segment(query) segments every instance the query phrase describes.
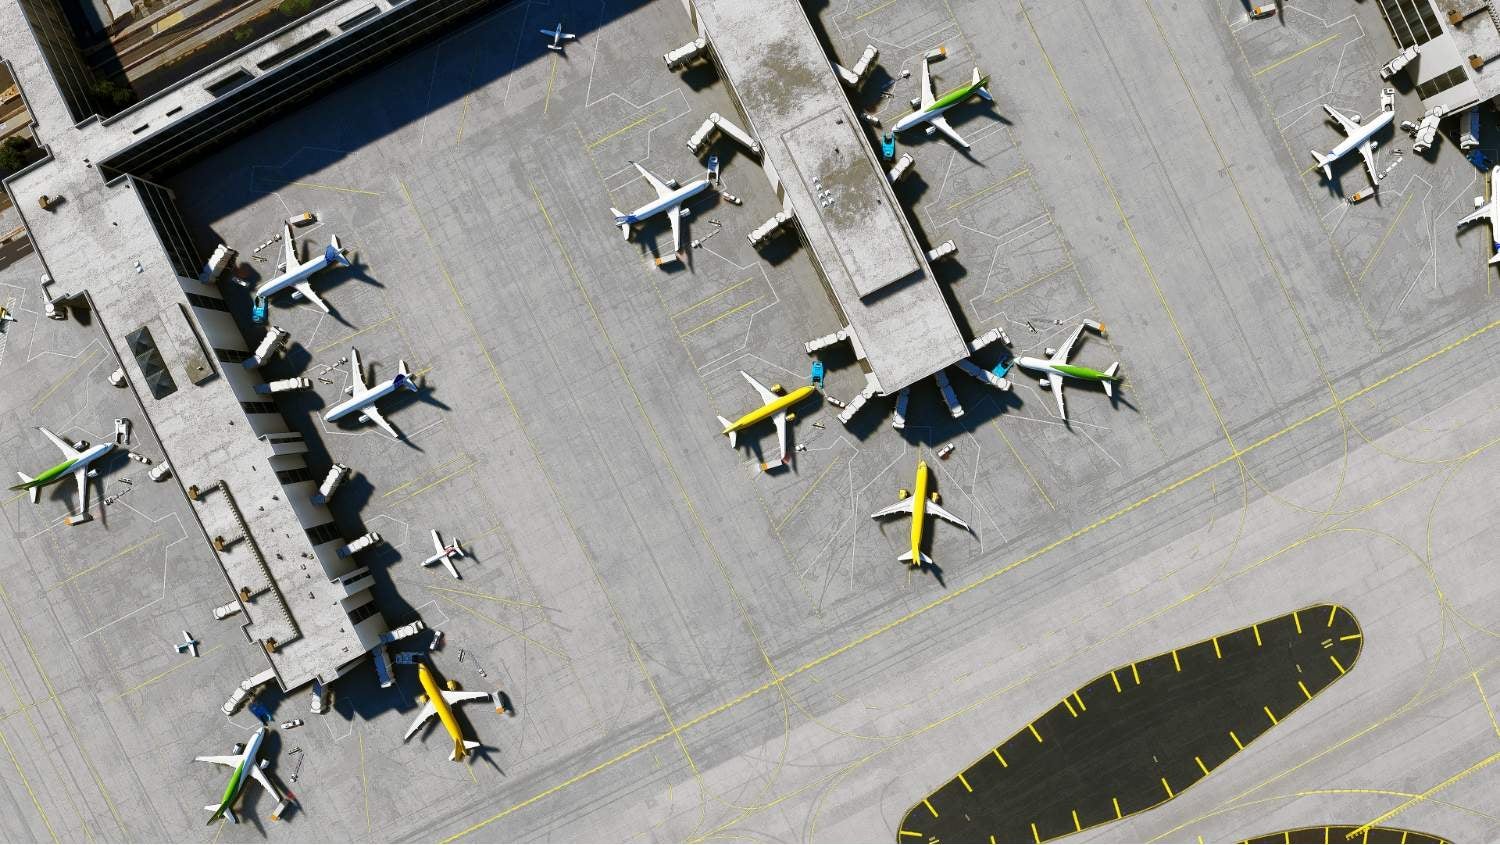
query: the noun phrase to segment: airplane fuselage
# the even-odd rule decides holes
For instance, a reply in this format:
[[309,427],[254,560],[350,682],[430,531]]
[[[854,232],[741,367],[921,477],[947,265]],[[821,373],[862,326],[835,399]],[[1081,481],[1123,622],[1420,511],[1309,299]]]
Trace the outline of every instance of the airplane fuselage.
[[925,461],[918,461],[912,497],[912,517],[910,529],[911,559],[913,566],[917,566],[922,560],[920,548],[924,533],[925,520],[928,497],[929,470]]
[[461,552],[457,546],[447,546],[440,552],[425,559],[423,565],[431,565],[446,561],[452,557],[461,556]]
[[86,469],[96,460],[112,451],[115,444],[101,443],[92,446],[73,459],[65,460],[45,470],[30,480],[10,487],[11,490],[30,490],[47,486],[80,470]]
[[1044,359],[1022,356],[1015,361],[1017,365],[1028,370],[1052,377],[1065,377],[1088,381],[1107,381],[1116,380],[1115,376],[1090,368],[1076,365],[1056,363]]
[[671,209],[682,204],[687,200],[708,189],[711,184],[705,179],[697,179],[630,212],[626,217],[625,224],[637,224],[655,215]]
[[816,388],[811,385],[805,385],[732,421],[721,433],[725,435],[743,430],[763,421],[767,420],[801,402],[814,393]]
[[460,728],[455,718],[451,707],[445,698],[435,678],[425,663],[418,662],[419,680],[428,701],[433,707],[438,717],[454,744],[453,760],[462,760],[468,754]]
[[955,89],[936,99],[928,108],[915,110],[898,120],[893,126],[891,131],[899,133],[940,116],[948,110],[965,102],[972,96],[977,95],[988,83],[988,77],[983,77],[976,83],[972,82]]
[[345,416],[375,404],[380,399],[404,387],[410,383],[405,377],[396,377],[359,392],[346,400],[336,405],[325,414],[325,421],[334,422]]
[[1393,120],[1395,115],[1394,111],[1386,111],[1382,109],[1375,118],[1367,123],[1359,124],[1360,130],[1349,135],[1329,152],[1327,157],[1332,160],[1338,159],[1349,152],[1357,149]]
[[222,795],[219,809],[208,819],[210,824],[222,817],[225,813],[230,812],[232,806],[238,799],[250,777],[248,768],[258,765],[258,753],[267,730],[263,727],[256,730],[246,745],[240,765],[234,769]]
[[1494,252],[1500,255],[1500,205],[1495,202],[1497,192],[1500,192],[1500,166],[1495,166],[1491,172],[1489,198],[1489,223],[1491,231],[1491,238]]
[[286,289],[291,288],[330,266],[333,262],[325,253],[304,264],[300,264],[294,268],[289,267],[280,275],[275,278],[263,283],[255,288],[254,295],[261,298],[268,298]]

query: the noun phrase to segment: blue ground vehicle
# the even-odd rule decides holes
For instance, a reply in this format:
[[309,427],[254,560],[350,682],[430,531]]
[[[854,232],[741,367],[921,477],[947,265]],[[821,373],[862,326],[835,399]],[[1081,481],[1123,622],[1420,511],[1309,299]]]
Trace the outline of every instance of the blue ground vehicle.
[[823,362],[816,360],[811,364],[810,378],[813,386],[819,390],[824,389],[824,380],[825,368]]
[[261,297],[255,297],[252,310],[252,322],[257,325],[266,324],[268,304],[266,299]]
[[881,144],[883,157],[888,160],[893,159],[894,157],[896,143],[894,134],[890,132],[885,132],[881,139]]

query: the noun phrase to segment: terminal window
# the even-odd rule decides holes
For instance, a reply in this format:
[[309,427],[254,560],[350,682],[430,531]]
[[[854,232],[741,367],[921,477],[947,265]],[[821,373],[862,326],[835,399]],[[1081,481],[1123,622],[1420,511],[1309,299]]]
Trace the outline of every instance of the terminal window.
[[1423,44],[1442,34],[1441,26],[1430,0],[1379,0],[1380,8],[1395,39],[1402,49]]
[[1445,73],[1419,85],[1415,89],[1418,96],[1425,100],[1464,81],[1466,77],[1461,68],[1453,68]]

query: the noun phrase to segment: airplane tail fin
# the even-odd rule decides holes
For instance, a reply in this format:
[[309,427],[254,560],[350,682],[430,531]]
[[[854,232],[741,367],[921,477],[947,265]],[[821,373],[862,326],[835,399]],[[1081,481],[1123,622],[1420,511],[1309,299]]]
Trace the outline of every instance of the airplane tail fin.
[[629,228],[632,221],[630,216],[622,212],[617,208],[611,207],[611,212],[613,215],[615,224],[619,226],[625,239],[629,239],[630,230]]
[[466,740],[455,740],[454,745],[453,754],[449,759],[453,761],[460,761],[467,757],[469,752],[480,747],[480,743],[476,741]]
[[1114,382],[1118,380],[1119,361],[1113,363],[1105,370],[1106,380],[1101,382],[1106,395],[1112,398]]
[[728,435],[731,448],[735,448],[737,440],[737,432],[729,430],[731,425],[730,421],[722,416],[718,416],[717,419],[724,428],[723,434]]
[[402,387],[415,393],[418,389],[412,377],[411,372],[407,363],[404,359],[398,359],[398,378]]
[[1496,253],[1490,259],[1488,263],[1492,265],[1500,264],[1500,244],[1496,244]]
[[32,487],[28,488],[28,485],[35,479],[19,471],[16,473],[22,483],[16,485],[12,485],[9,489],[13,491],[25,490],[29,490],[30,499],[33,504],[39,503],[40,487]]
[[213,812],[206,824],[211,825],[221,818],[227,818],[231,823],[238,824],[239,820],[236,813],[233,810],[221,805],[216,804],[204,805],[204,810]]
[[975,92],[980,96],[987,101],[993,101],[993,97],[986,87],[989,80],[987,76],[982,76],[977,66],[973,68],[971,83],[975,86]]
[[[913,560],[913,557],[910,551],[898,556],[898,561],[910,564]],[[931,558],[925,553],[920,553],[920,560],[922,564],[931,565],[933,562]]]
[[1321,169],[1328,180],[1332,181],[1331,163],[1333,162],[1333,158],[1322,154],[1315,150],[1311,150],[1311,154]]
[[341,246],[340,242],[336,234],[330,237],[330,244],[325,250],[325,258],[329,264],[340,264],[346,267],[353,266],[345,255],[345,251]]

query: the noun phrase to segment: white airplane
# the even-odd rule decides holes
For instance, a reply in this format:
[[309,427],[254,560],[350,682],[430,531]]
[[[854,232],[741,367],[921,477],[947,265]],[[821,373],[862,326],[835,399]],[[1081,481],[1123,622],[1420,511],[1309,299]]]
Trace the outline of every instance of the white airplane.
[[[698,179],[684,186],[678,186],[675,180],[664,182],[636,162],[631,162],[656,192],[657,199],[642,206],[627,214],[611,207],[615,221],[628,241],[633,226],[657,214],[665,212],[671,223],[674,247],[674,258],[681,253],[681,218],[690,214],[684,206],[685,201],[710,188],[710,182],[705,178]],[[657,265],[673,260],[658,258]]]
[[1338,123],[1346,138],[1326,154],[1311,150],[1312,155],[1328,180],[1333,180],[1331,165],[1350,151],[1358,149],[1362,157],[1372,183],[1378,187],[1379,178],[1374,157],[1375,143],[1372,137],[1394,119],[1394,112],[1381,109],[1376,118],[1367,124],[1360,122],[1360,115],[1346,115],[1326,104],[1322,108]]
[[1064,422],[1068,421],[1063,395],[1063,380],[1068,378],[1099,383],[1108,397],[1113,397],[1113,384],[1118,381],[1119,362],[1115,362],[1103,371],[1066,363],[1085,326],[1103,334],[1107,331],[1103,324],[1088,319],[1079,325],[1060,349],[1046,348],[1045,353],[1048,357],[1044,359],[1023,356],[1016,359],[1016,366],[1043,374],[1038,383],[1044,388],[1050,387],[1055,397],[1059,415]]
[[191,653],[194,658],[199,657],[199,649],[200,641],[193,638],[188,631],[184,630],[182,632],[183,641],[175,646],[177,653]]
[[[285,800],[282,793],[265,774],[264,770],[269,762],[257,759],[267,730],[263,727],[256,730],[242,751],[229,755],[196,757],[195,761],[224,766],[232,769],[232,774],[218,804],[208,804],[204,809],[213,812],[208,821],[209,825],[225,816],[233,823],[238,823],[239,819],[233,808],[240,798],[249,779],[253,777],[274,798],[280,801]],[[290,793],[286,793],[287,797],[296,798]],[[272,815],[273,821],[279,817]]]
[[453,558],[462,558],[466,556],[460,545],[461,541],[455,538],[452,544],[446,546],[442,543],[438,530],[432,529],[431,536],[436,553],[423,561],[423,566],[430,566],[441,562],[448,570],[454,579],[461,578],[453,562]]
[[1475,198],[1476,210],[1459,221],[1456,226],[1460,228],[1486,218],[1489,223],[1494,254],[1489,260],[1489,265],[1500,264],[1500,203],[1496,202],[1497,183],[1500,183],[1500,166],[1495,166],[1491,172],[1488,203],[1479,197]]
[[564,51],[561,43],[577,39],[575,34],[562,32],[561,22],[558,22],[554,30],[540,29],[541,34],[548,36],[553,39],[551,43],[546,45],[548,49],[560,52]]
[[381,415],[376,405],[378,400],[398,390],[406,389],[415,393],[418,389],[412,379],[408,366],[404,360],[399,361],[397,374],[373,387],[368,386],[357,349],[351,349],[351,383],[344,391],[350,398],[336,405],[325,414],[325,422],[334,422],[352,413],[359,412],[359,422],[372,421],[395,439],[402,439],[402,435]]
[[257,286],[254,290],[254,296],[265,299],[288,288],[294,288],[293,298],[304,298],[326,313],[330,313],[329,305],[313,291],[309,280],[315,274],[335,264],[347,267],[352,266],[336,235],[332,236],[323,253],[305,262],[298,261],[290,224],[284,224],[283,239],[284,247],[282,261],[278,266],[280,275]]
[[113,443],[99,443],[80,451],[45,427],[38,426],[38,430],[64,454],[64,460],[33,477],[18,471],[17,475],[21,482],[8,488],[13,491],[28,490],[32,504],[38,503],[41,489],[59,480],[65,475],[72,474],[78,490],[80,515],[88,511],[88,490],[87,479],[97,477],[99,471],[90,467],[92,463],[114,449]]
[[[939,131],[965,149],[970,149],[970,145],[953,129],[944,116],[946,111],[967,101],[972,96],[977,95],[987,101],[994,101],[986,86],[990,78],[981,75],[978,67],[974,68],[970,82],[952,90],[940,97],[935,95],[930,74],[928,56],[924,55],[921,66],[920,99],[913,102],[914,110],[901,118],[892,127],[892,131],[898,133],[925,123],[929,135]],[[939,47],[939,55],[946,55],[946,51]]]
[[769,419],[773,420],[778,436],[780,456],[776,464],[763,463],[759,466],[763,472],[773,466],[790,464],[786,446],[787,422],[796,418],[788,410],[813,395],[817,388],[811,385],[805,385],[787,393],[781,394],[764,386],[743,370],[741,374],[760,395],[764,403],[761,407],[749,412],[732,422],[720,415],[718,420],[724,427],[720,434],[728,435],[731,448],[735,448],[738,432]]

